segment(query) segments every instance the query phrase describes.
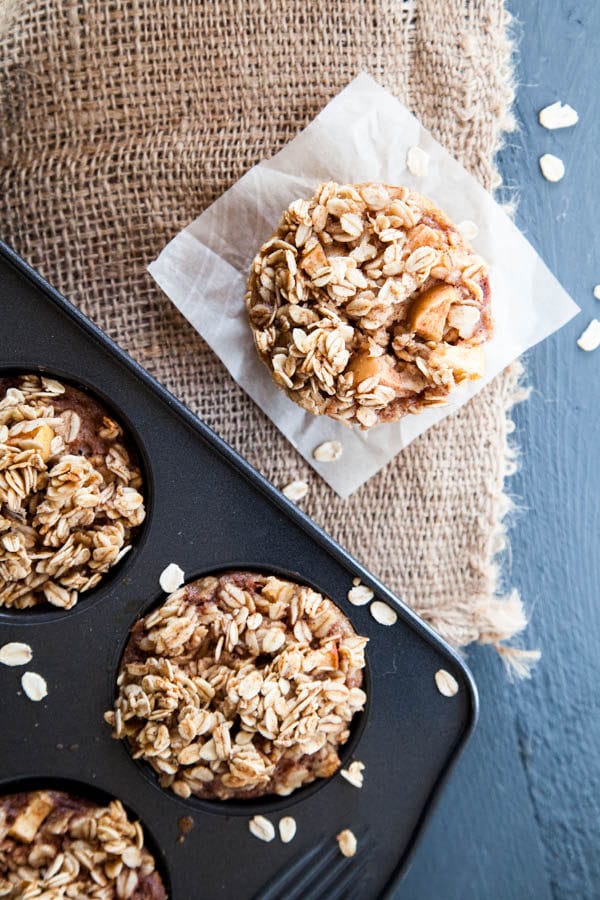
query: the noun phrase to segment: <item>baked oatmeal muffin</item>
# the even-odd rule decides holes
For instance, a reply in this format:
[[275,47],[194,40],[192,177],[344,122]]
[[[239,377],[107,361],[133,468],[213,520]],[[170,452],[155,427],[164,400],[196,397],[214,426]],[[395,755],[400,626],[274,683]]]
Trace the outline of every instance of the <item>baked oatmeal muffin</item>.
[[134,757],[146,759],[159,775],[160,784],[184,798],[245,799],[270,794],[287,795],[302,785],[331,775],[340,767],[339,748],[348,738],[351,720],[367,701],[362,686],[366,638],[358,636],[338,606],[307,586],[248,572],[233,572],[217,577],[205,577],[182,588],[169,596],[163,605],[135,624],[122,660],[115,706],[104,718],[112,725],[114,738],[127,738]]
[[143,832],[139,822],[130,822],[120,801],[113,801],[107,806],[99,806],[89,801],[54,790],[37,790],[31,792],[17,793],[0,798],[0,897],[12,900],[37,897],[58,900],[62,898],[95,898],[99,900],[126,898],[133,900],[166,900],[167,894],[151,854],[145,849]]
[[276,383],[298,404],[315,415],[325,415],[365,428],[437,405],[441,405],[455,385],[484,375],[484,344],[492,334],[489,279],[485,265],[447,216],[425,197],[406,188],[373,183],[346,185],[325,183],[310,200],[297,200],[286,210],[273,237],[263,245],[253,263],[245,299],[257,350]]
[[22,609],[46,602],[68,610],[76,604],[79,594],[95,586],[129,546],[145,517],[141,474],[131,442],[99,402],[81,390],[37,374],[0,378],[0,606]]

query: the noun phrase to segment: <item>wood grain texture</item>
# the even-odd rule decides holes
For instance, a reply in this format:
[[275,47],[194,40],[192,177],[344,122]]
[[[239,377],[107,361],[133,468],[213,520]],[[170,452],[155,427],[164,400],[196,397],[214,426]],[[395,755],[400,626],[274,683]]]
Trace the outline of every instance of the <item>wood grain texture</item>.
[[[517,585],[533,617],[526,642],[543,649],[543,657],[530,682],[508,685],[496,660],[482,649],[470,654],[470,661],[481,691],[481,724],[397,896],[401,900],[442,897],[446,900],[545,898],[599,898],[600,892],[600,693],[597,682],[600,654],[600,403],[600,352],[587,354],[577,348],[576,339],[592,317],[600,317],[600,305],[591,292],[600,279],[600,241],[597,236],[598,202],[597,148],[600,144],[600,3],[557,0],[512,0],[518,55],[517,133],[510,135],[499,160],[505,183],[504,199],[518,195],[517,223],[582,309],[582,314],[556,335],[529,353],[526,361],[533,397],[515,411],[516,437],[522,453],[520,469],[509,485],[520,508],[511,532],[511,551],[505,567],[507,583]],[[574,128],[549,133],[537,123],[538,110],[559,98],[578,110],[581,122]],[[563,158],[567,174],[559,184],[547,184],[539,173],[538,157],[547,151]]]

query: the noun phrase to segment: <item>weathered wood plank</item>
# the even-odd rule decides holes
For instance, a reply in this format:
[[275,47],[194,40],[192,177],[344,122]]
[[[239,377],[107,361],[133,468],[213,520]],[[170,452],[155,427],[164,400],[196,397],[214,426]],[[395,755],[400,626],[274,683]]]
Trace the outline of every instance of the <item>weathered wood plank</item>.
[[[521,130],[510,138],[500,160],[506,184],[519,195],[517,222],[585,312],[553,338],[529,354],[527,371],[535,393],[516,413],[516,439],[522,449],[521,469],[510,484],[522,508],[511,534],[512,553],[506,579],[518,586],[533,615],[527,641],[544,649],[542,662],[529,684],[506,686],[498,666],[481,650],[470,655],[483,698],[481,727],[441,805],[398,898],[480,898],[598,898],[600,894],[600,694],[596,683],[600,660],[600,374],[600,351],[585,355],[574,342],[592,316],[600,317],[600,303],[592,297],[593,284],[600,283],[600,239],[598,235],[598,148],[600,144],[600,3],[514,0],[510,7],[519,20],[518,115]],[[581,121],[574,129],[547,132],[537,122],[537,110],[558,98],[576,107]],[[563,157],[567,170],[563,182],[549,185],[540,177],[537,160],[544,151]]]

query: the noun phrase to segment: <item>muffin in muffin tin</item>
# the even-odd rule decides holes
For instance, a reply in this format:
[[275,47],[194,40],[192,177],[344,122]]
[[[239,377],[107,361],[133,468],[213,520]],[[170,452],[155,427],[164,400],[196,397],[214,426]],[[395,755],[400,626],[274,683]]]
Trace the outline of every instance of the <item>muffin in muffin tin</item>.
[[69,898],[91,898],[97,900],[124,898],[131,900],[166,900],[167,894],[152,854],[145,848],[143,831],[139,822],[130,820],[121,803],[115,800],[104,806],[62,791],[52,790],[37,790],[0,796],[0,897],[12,900],[28,897]]
[[352,719],[364,706],[367,697],[362,687],[366,638],[357,635],[347,618],[333,602],[307,586],[268,575],[239,571],[201,578],[174,592],[161,606],[135,623],[122,659],[114,708],[105,715],[115,738],[126,738],[134,757],[146,759],[159,775],[160,784],[181,796],[223,800],[255,798],[271,794],[285,796],[316,779],[333,775],[340,765],[339,749],[349,738]]
[[132,441],[98,400],[76,388],[49,377],[31,374],[0,378],[0,607],[22,609],[45,603],[71,610],[82,593],[94,587],[130,546],[145,517],[142,475]]

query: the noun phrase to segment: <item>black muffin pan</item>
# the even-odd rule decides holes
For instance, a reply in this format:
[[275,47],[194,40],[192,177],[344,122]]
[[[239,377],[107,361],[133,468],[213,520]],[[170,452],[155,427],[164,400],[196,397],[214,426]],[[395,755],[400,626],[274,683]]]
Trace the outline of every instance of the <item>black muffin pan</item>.
[[[366,900],[393,895],[442,786],[474,726],[477,714],[477,695],[471,675],[457,655],[391,593],[7,247],[0,244],[0,375],[37,371],[60,378],[96,395],[127,426],[142,459],[148,514],[134,547],[94,591],[82,595],[71,612],[47,607],[22,611],[0,610],[0,644],[22,640],[33,647],[33,660],[25,669],[0,667],[3,719],[0,735],[0,793],[8,793],[33,784],[48,784],[91,796],[116,796],[141,821],[174,900],[310,898]],[[357,719],[343,757],[346,766],[353,758],[365,762],[364,787],[357,790],[338,775],[299,790],[289,797],[240,802],[184,800],[160,788],[150,767],[133,760],[124,743],[113,740],[102,714],[112,706],[120,657],[133,622],[164,598],[159,586],[160,573],[171,561],[181,565],[188,581],[206,573],[240,568],[279,573],[314,586],[339,604],[359,633],[368,636],[367,709]],[[390,628],[377,624],[366,607],[351,607],[346,598],[355,576],[398,612],[398,622]],[[250,834],[247,823],[258,812],[277,824],[282,815],[294,816],[298,834],[290,844],[261,842]],[[48,697],[34,704],[21,691],[20,678],[26,668],[40,673],[48,682]],[[433,675],[440,667],[452,672],[460,687],[451,699],[438,692]],[[337,849],[335,834],[349,827],[358,838],[358,853],[348,860]],[[183,841],[179,840],[181,817],[192,817],[194,825]]]

